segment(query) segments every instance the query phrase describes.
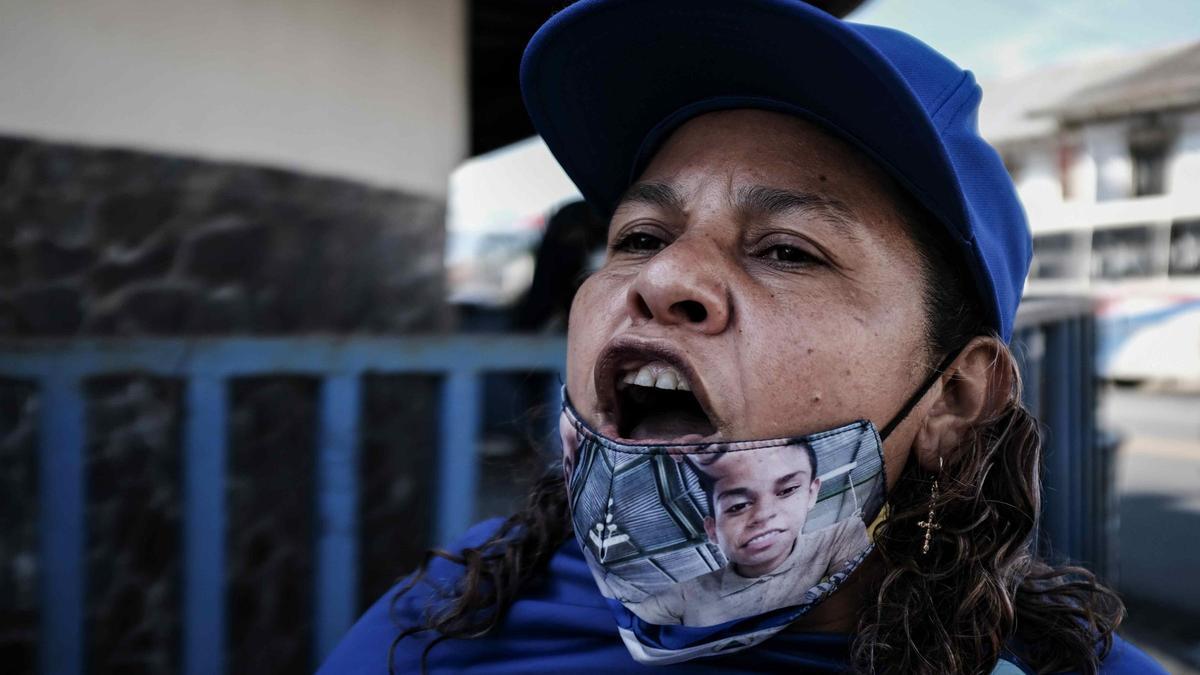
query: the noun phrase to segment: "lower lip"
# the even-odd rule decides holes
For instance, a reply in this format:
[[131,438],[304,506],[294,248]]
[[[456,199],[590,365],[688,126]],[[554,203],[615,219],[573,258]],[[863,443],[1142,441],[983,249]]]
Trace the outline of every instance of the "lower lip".
[[613,424],[604,424],[598,430],[602,435],[627,445],[674,445],[695,444],[715,442],[719,440],[715,435],[705,436],[698,434],[690,434],[674,438],[662,438],[632,439],[621,436]]

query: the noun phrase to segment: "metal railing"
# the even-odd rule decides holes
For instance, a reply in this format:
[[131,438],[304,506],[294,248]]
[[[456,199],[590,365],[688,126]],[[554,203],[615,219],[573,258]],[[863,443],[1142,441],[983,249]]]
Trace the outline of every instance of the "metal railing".
[[1039,553],[1053,559],[1066,559],[1084,564],[1111,582],[1115,569],[1115,547],[1110,546],[1115,526],[1114,438],[1101,433],[1097,420],[1096,332],[1092,301],[1085,297],[1047,299],[1027,300],[1021,306],[1012,345],[1019,363],[1024,384],[1023,400],[1044,427],[1042,520],[1039,526]]
[[358,449],[362,375],[428,373],[442,375],[435,537],[445,543],[465,530],[474,517],[478,466],[477,435],[481,418],[481,374],[508,371],[559,371],[565,360],[565,343],[560,337],[456,336],[452,337],[342,337],[9,341],[0,346],[0,377],[35,381],[39,391],[39,499],[41,504],[38,550],[40,566],[39,668],[45,674],[66,675],[84,673],[85,529],[85,380],[99,376],[132,374],[184,379],[186,385],[183,449],[183,671],[190,675],[223,673],[227,619],[225,604],[225,495],[228,389],[230,379],[263,375],[304,375],[320,378],[316,489],[314,661],[328,653],[358,616]]
[[[33,381],[39,389],[40,610],[39,665],[41,672],[68,675],[84,672],[85,534],[85,382],[90,378],[115,375],[145,375],[180,379],[186,383],[183,447],[183,671],[190,675],[221,673],[224,669],[227,616],[225,602],[225,485],[230,379],[266,375],[304,375],[320,379],[315,526],[314,663],[327,654],[356,619],[359,545],[358,501],[361,380],[364,375],[421,373],[442,375],[435,517],[435,536],[443,543],[462,533],[474,518],[482,411],[482,374],[507,371],[561,372],[567,348],[562,337],[472,335],[468,336],[143,339],[8,340],[0,345],[0,377]],[[1096,454],[1091,307],[1084,301],[1041,301],[1023,306],[1013,344],[1024,373],[1026,401],[1048,426],[1042,539],[1057,553],[1101,565],[1107,560],[1108,460]],[[556,386],[545,395],[554,404],[558,395]]]

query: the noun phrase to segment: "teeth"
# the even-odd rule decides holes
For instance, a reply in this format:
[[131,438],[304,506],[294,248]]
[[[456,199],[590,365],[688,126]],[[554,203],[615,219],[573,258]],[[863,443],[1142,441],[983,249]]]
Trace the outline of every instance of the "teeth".
[[625,384],[631,384],[647,388],[651,387],[666,390],[674,390],[691,391],[690,385],[680,372],[674,368],[662,362],[653,362],[643,366],[636,371],[631,371],[625,374],[620,381]]
[[639,386],[650,387],[654,386],[655,378],[649,367],[643,367],[637,374],[634,383]]
[[655,380],[654,386],[659,389],[671,390],[675,390],[679,380],[679,378],[674,370],[668,370],[660,373]]
[[752,544],[763,539],[764,538],[775,534],[776,532],[772,530],[756,536],[747,541],[746,544]]

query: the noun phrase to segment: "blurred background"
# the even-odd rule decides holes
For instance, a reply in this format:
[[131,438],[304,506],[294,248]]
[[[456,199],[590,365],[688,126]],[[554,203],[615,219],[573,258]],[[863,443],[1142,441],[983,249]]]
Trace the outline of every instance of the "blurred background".
[[[545,0],[211,0],[202,4],[175,0],[0,0],[0,238],[0,664],[12,673],[287,673],[311,671],[363,610],[419,561],[424,548],[451,540],[475,520],[510,512],[555,451],[548,440],[562,362],[566,311],[578,280],[601,261],[605,226],[585,205],[531,130],[515,79],[521,51],[538,25],[568,2]],[[1200,673],[1200,177],[1200,4],[1162,0],[952,1],[830,0],[816,3],[832,13],[910,31],[975,72],[985,87],[980,129],[1002,154],[1029,213],[1035,237],[1035,259],[1014,345],[1024,368],[1027,401],[1047,426],[1046,515],[1037,537],[1043,555],[1084,563],[1121,591],[1130,609],[1125,634],[1178,673]]]

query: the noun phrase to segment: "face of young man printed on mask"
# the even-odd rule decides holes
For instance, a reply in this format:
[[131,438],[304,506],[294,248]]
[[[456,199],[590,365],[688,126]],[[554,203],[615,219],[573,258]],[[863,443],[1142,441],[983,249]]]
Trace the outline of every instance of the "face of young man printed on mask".
[[[748,634],[762,638],[808,611],[837,588],[871,548],[865,525],[878,511],[884,489],[880,437],[869,421],[858,421],[806,436],[716,443],[631,444],[603,436],[583,422],[567,398],[560,423],[564,467],[574,531],[603,596],[611,599],[626,643],[665,651],[639,655],[654,663],[702,650],[746,644]],[[745,624],[695,634],[677,635],[663,642],[655,626],[716,627],[745,620]]]
[[809,446],[798,444],[747,452],[729,453],[703,469],[712,480],[704,487],[709,494],[712,514],[705,519],[705,528],[710,540],[714,541],[738,574],[747,577],[761,576],[775,571],[791,554],[820,491],[820,480],[815,477],[814,454]]

